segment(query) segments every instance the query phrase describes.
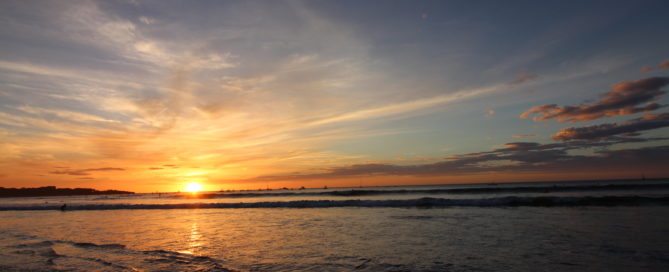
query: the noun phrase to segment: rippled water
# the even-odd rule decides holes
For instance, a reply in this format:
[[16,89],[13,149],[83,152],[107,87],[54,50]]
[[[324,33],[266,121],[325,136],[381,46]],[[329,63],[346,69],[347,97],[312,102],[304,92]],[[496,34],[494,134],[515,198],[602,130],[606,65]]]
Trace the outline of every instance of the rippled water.
[[[315,271],[628,271],[666,271],[669,266],[669,206],[664,202],[611,202],[582,205],[536,205],[456,206],[359,207],[301,208],[180,208],[157,209],[129,208],[117,205],[145,204],[211,203],[222,200],[228,203],[240,203],[239,198],[232,202],[226,197],[199,199],[148,195],[105,199],[98,197],[83,197],[0,200],[1,207],[49,207],[54,203],[66,202],[74,209],[64,212],[57,210],[0,210],[0,271]],[[505,191],[459,195],[452,198],[477,200],[510,196],[537,197],[554,196],[557,200],[564,197],[641,196],[655,199],[668,196],[666,189],[599,190],[559,191],[535,193]],[[452,193],[386,194],[348,197],[325,195],[320,200],[384,200],[423,198],[451,199]],[[253,198],[256,202],[300,200],[305,196],[267,196]],[[111,210],[75,210],[92,203],[121,208]],[[429,188],[441,190],[455,187],[438,187]],[[552,188],[553,184],[538,184],[547,188]],[[319,200],[317,195],[310,195],[310,200]],[[480,185],[474,188],[497,187]]]

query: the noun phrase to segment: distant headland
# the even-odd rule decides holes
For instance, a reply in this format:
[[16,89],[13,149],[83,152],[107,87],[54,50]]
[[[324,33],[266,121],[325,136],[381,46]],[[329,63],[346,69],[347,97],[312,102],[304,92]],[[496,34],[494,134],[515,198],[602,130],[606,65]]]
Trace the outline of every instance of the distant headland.
[[29,197],[52,196],[61,196],[84,195],[98,195],[121,194],[134,194],[134,192],[114,190],[110,190],[100,191],[94,189],[88,188],[56,188],[56,186],[44,186],[46,187],[30,188],[8,188],[0,187],[0,197]]

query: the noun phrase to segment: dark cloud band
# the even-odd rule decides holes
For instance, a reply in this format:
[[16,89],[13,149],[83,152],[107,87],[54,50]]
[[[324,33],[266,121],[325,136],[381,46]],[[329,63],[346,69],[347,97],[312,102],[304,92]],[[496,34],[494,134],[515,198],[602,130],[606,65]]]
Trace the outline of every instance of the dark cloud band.
[[90,172],[103,171],[122,171],[126,170],[123,168],[105,167],[103,168],[92,168],[84,169],[70,170],[70,169],[54,171],[48,172],[51,174],[64,175],[68,175],[81,176],[90,175]]
[[635,136],[640,131],[650,130],[669,126],[669,111],[668,113],[658,114],[648,114],[641,118],[634,119],[621,124],[613,123],[574,128],[576,127],[570,127],[560,131],[551,138],[562,141],[577,140],[598,140],[607,138],[616,135]]
[[435,163],[412,165],[401,165],[381,163],[367,164],[360,164],[327,168],[322,173],[262,176],[248,181],[306,180],[313,179],[344,178],[374,176],[433,176],[471,174],[489,172],[504,173],[529,172],[582,171],[589,171],[602,167],[606,168],[619,166],[624,168],[635,167],[655,168],[669,163],[669,156],[665,156],[669,150],[669,146],[660,146],[632,149],[597,151],[592,155],[583,155],[569,154],[569,150],[581,150],[594,148],[608,147],[615,144],[648,142],[669,139],[667,138],[633,138],[611,137],[607,140],[598,142],[584,141],[576,141],[548,144],[543,144],[532,142],[518,142],[508,143],[501,148],[486,152],[472,153],[452,156]]

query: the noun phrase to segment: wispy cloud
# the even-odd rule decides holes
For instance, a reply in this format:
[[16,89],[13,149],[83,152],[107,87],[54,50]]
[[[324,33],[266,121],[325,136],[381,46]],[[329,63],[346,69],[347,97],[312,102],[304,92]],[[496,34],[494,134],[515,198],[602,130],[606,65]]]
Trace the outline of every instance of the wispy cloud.
[[519,135],[514,135],[511,137],[516,138],[522,138],[535,137],[540,135],[537,134],[523,134]]
[[444,105],[452,102],[459,101],[508,89],[504,84],[492,86],[478,89],[464,90],[439,96],[405,102],[369,109],[365,109],[332,117],[319,120],[311,123],[311,125],[321,125],[338,122],[362,120],[394,115],[423,110],[440,105]]
[[518,74],[515,80],[509,83],[512,85],[517,85],[521,84],[534,80],[538,78],[538,75],[524,72],[519,74]]
[[122,168],[109,167],[106,167],[102,168],[98,168],[78,169],[74,169],[58,170],[49,172],[50,174],[63,175],[68,175],[79,176],[88,175],[92,174],[89,172],[110,171],[123,171],[126,169]]

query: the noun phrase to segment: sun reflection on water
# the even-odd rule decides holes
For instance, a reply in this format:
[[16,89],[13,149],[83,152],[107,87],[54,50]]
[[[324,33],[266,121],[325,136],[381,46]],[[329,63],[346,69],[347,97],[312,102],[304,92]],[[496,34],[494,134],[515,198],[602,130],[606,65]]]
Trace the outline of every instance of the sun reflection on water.
[[197,255],[197,254],[200,250],[202,246],[202,235],[199,230],[199,226],[198,226],[197,222],[193,222],[191,226],[190,234],[187,240],[187,249],[178,251],[177,252],[185,254],[193,255]]

